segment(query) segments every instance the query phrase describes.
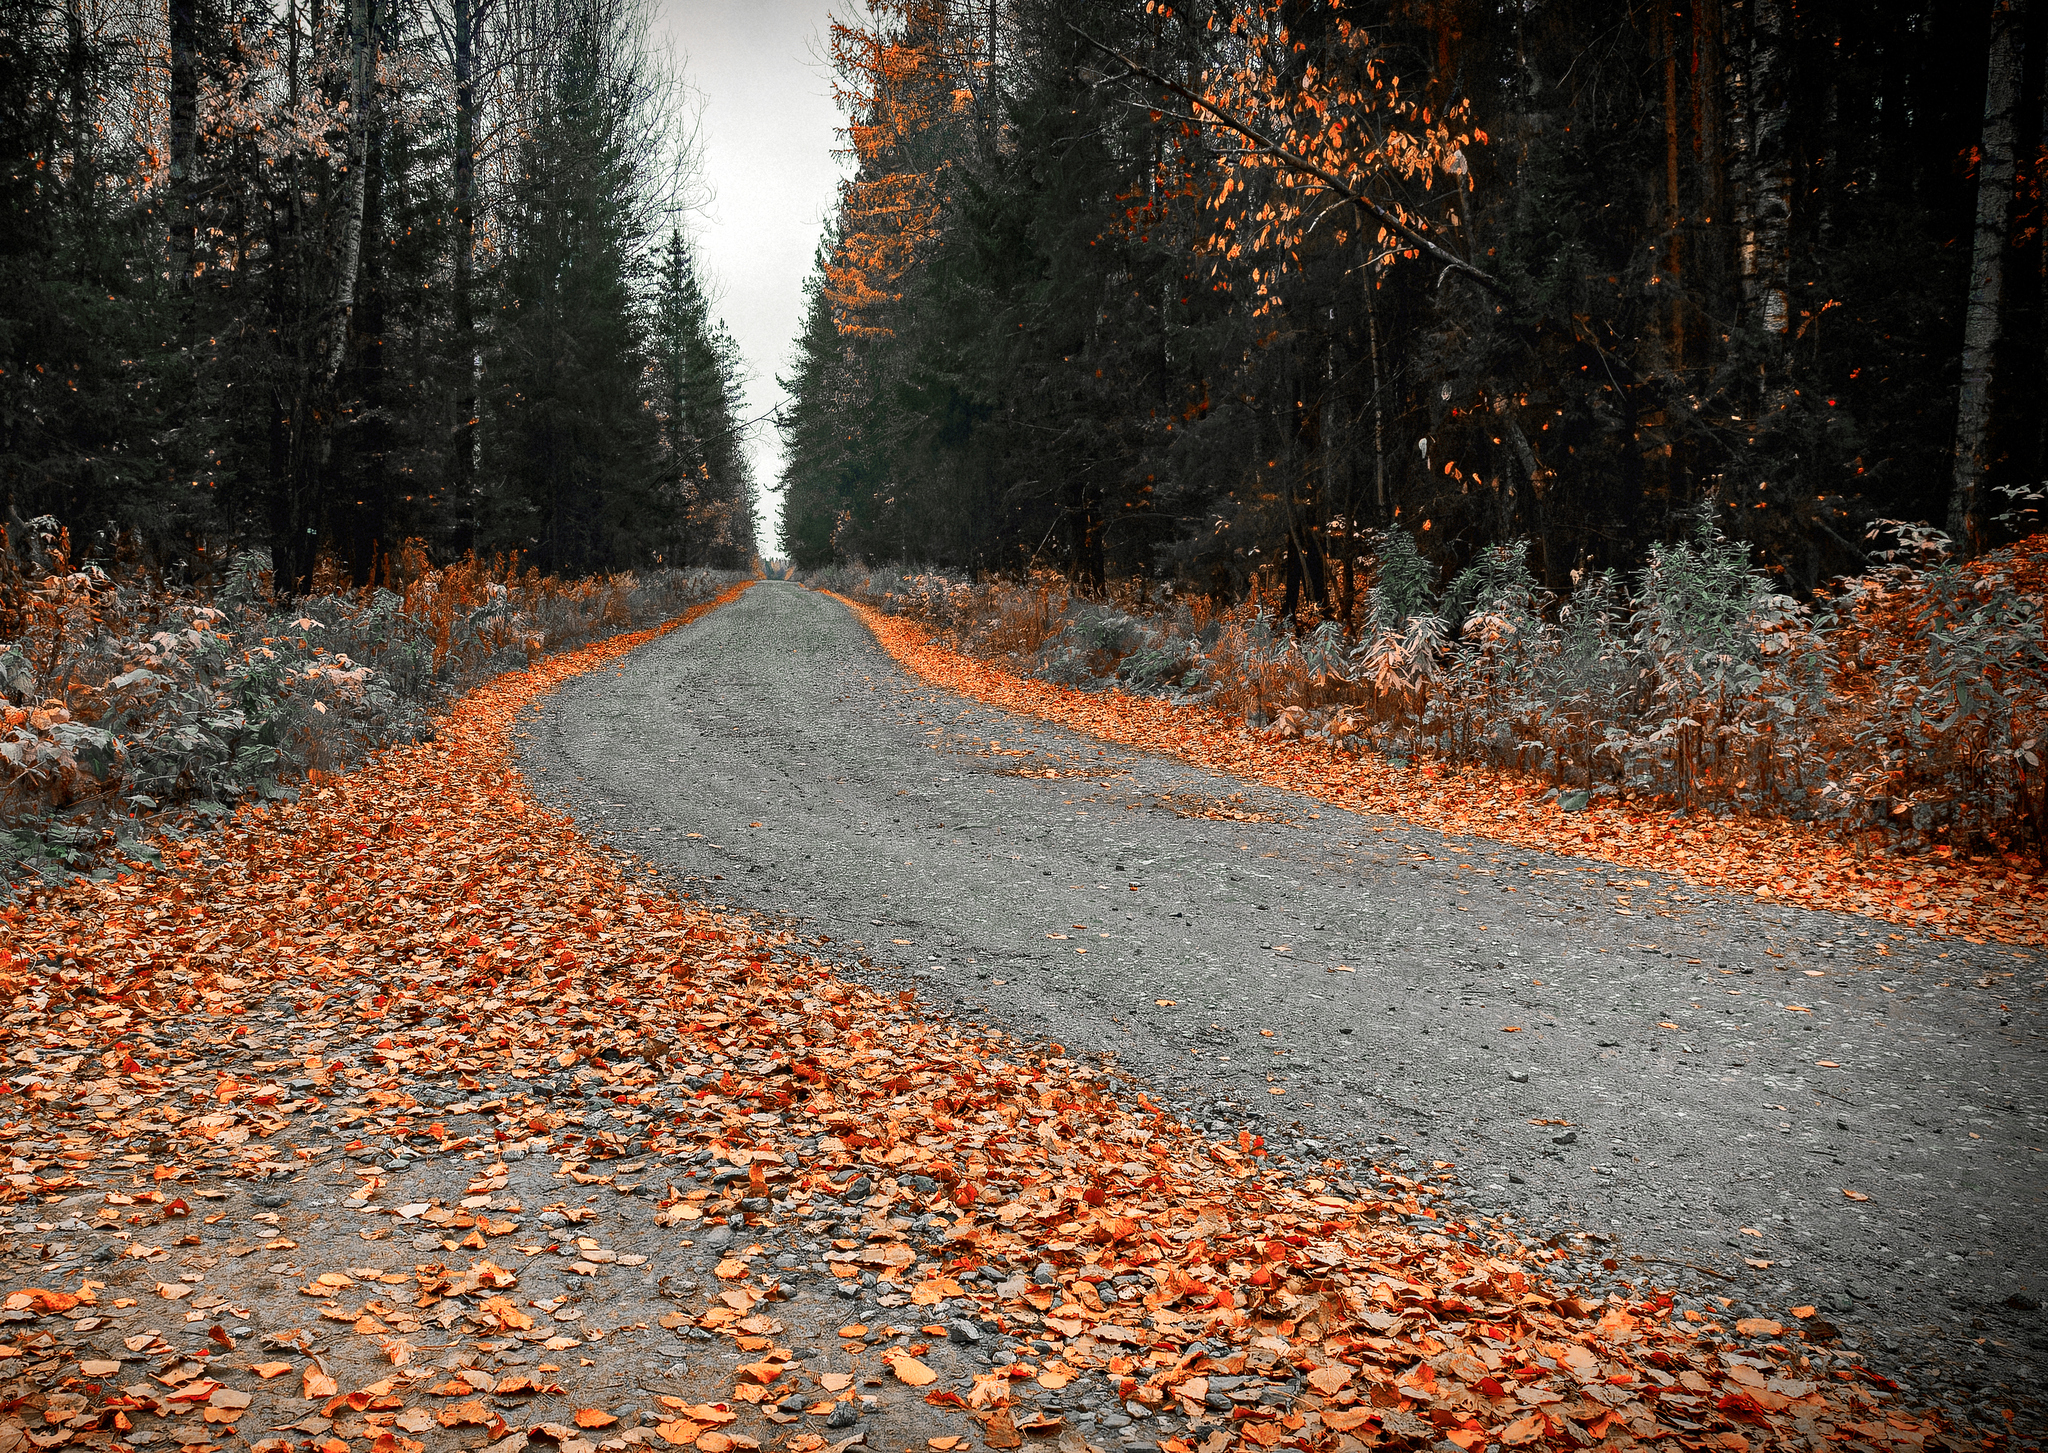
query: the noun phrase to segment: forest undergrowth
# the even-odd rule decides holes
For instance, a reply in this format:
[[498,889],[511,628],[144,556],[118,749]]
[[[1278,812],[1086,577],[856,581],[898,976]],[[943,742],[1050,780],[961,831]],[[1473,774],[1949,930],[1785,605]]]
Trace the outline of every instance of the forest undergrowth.
[[[244,804],[215,836],[103,880],[40,887],[1,913],[5,1047],[35,1069],[11,1082],[18,1169],[0,1195],[108,1248],[91,1267],[63,1257],[5,1295],[16,1409],[62,1427],[36,1444],[92,1447],[131,1429],[209,1449],[244,1438],[262,1453],[417,1453],[451,1433],[507,1453],[544,1441],[567,1453],[847,1449],[883,1402],[909,1399],[994,1448],[1096,1453],[1081,1432],[1017,1396],[1089,1379],[1188,1432],[1159,1441],[1161,1451],[1626,1448],[1648,1438],[1721,1453],[1828,1446],[1988,1449],[2008,1442],[1914,1411],[1806,1305],[1767,1315],[1685,1306],[1647,1280],[1595,1291],[1570,1281],[1569,1251],[1454,1209],[1455,1165],[1408,1175],[1360,1162],[1281,1171],[1250,1132],[1210,1140],[1102,1065],[930,1014],[910,996],[844,980],[811,942],[683,902],[534,802],[512,767],[510,733],[525,711],[568,676],[610,665],[650,633],[615,638],[496,678],[439,718],[434,741],[398,745],[288,803]],[[626,1322],[601,1283],[588,1307],[535,1295],[551,1256],[601,1276],[613,1253],[568,1231],[616,1201],[664,1236],[728,1246],[711,1288],[676,1281],[658,1326]],[[812,1292],[747,1238],[858,1219],[827,1257],[827,1282],[862,1280],[903,1325],[839,1327],[840,1374],[777,1343]],[[280,1283],[159,1279],[172,1248],[200,1241],[191,1204],[281,1185]],[[664,1396],[652,1421],[613,1411],[636,1398],[603,1341],[682,1337],[733,1389],[699,1401]],[[1014,1359],[945,1382],[927,1361],[943,1307],[1019,1347]],[[508,1161],[553,1160],[563,1196],[533,1223],[504,1191]],[[470,1196],[409,1202],[399,1166],[451,1157]],[[394,1272],[362,1267],[368,1244],[425,1226],[432,1255]],[[339,1211],[304,1215],[300,1199],[332,1174],[351,1192]],[[510,1347],[561,1358],[500,1378],[481,1357]],[[582,1114],[586,1094],[618,1110],[618,1129]],[[1236,1399],[1226,1390],[1286,1383],[1288,1396]],[[161,1367],[120,1386],[124,1361]]]
[[1092,596],[1051,577],[977,583],[932,572],[833,569],[806,577],[914,630],[877,628],[887,645],[916,669],[978,696],[1350,804],[1626,861],[1679,860],[1688,874],[1731,887],[1968,933],[2039,943],[2048,821],[2048,653],[2041,602],[2048,597],[2048,535],[1959,565],[1926,536],[1905,535],[1898,553],[1810,604],[1777,593],[1737,543],[1708,532],[1655,552],[1633,582],[1603,574],[1560,601],[1536,586],[1519,543],[1493,549],[1442,587],[1405,534],[1383,536],[1349,629],[1337,618],[1286,627],[1257,596],[1231,609],[1133,581]]
[[286,603],[272,593],[267,551],[249,551],[234,560],[222,590],[204,596],[180,589],[136,560],[75,564],[69,535],[53,520],[30,521],[21,541],[0,528],[0,882],[92,870],[111,860],[154,854],[149,836],[217,822],[241,803],[292,798],[300,781],[344,769],[380,746],[432,737],[431,714],[491,675],[609,635],[648,627],[716,595],[741,577],[716,570],[625,572],[573,581],[543,575],[514,556],[467,557],[437,568],[415,543],[388,555],[372,584],[354,590],[331,565],[315,576],[312,594]]

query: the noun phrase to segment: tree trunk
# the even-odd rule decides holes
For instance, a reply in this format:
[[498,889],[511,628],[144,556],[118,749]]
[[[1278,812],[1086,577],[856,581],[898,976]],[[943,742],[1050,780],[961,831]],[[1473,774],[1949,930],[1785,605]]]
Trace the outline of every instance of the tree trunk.
[[1747,81],[1750,116],[1749,160],[1750,230],[1743,247],[1744,298],[1748,318],[1768,333],[1784,336],[1789,326],[1788,257],[1792,172],[1786,129],[1789,107],[1785,75],[1787,63],[1783,32],[1785,12],[1782,0],[1752,0],[1752,35]]
[[70,131],[70,172],[67,191],[73,207],[79,240],[77,280],[83,284],[97,257],[98,205],[93,113],[93,53],[87,38],[83,0],[66,0],[66,77],[68,118]]
[[1959,552],[1972,557],[1984,548],[1984,489],[1988,464],[1995,354],[1999,346],[2008,222],[2013,199],[2015,122],[2021,89],[2027,0],[1994,0],[1979,164],[1977,207],[1969,293],[1965,322],[1954,456],[1954,475],[1946,525]]
[[478,401],[476,386],[476,341],[473,304],[476,113],[474,73],[475,29],[483,8],[474,0],[454,0],[453,69],[455,96],[453,179],[454,238],[452,315],[457,383],[449,479],[457,519],[464,521],[465,545],[473,544],[473,499]]
[[198,50],[196,0],[169,0],[168,11],[171,59],[169,89],[169,175],[167,210],[171,281],[175,290],[189,292],[195,267]]
[[1701,299],[1703,312],[1728,316],[1734,312],[1733,301],[1727,291],[1731,272],[1727,239],[1732,235],[1728,207],[1728,97],[1725,76],[1724,20],[1719,0],[1697,0],[1693,12],[1697,65],[1693,87],[1695,151],[1699,161],[1698,204],[1701,213],[1695,227],[1694,296]]
[[1373,297],[1375,289],[1374,268],[1368,264],[1365,270],[1364,299],[1368,330],[1372,388],[1375,524],[1382,527],[1389,523],[1386,481],[1386,462],[1384,388],[1380,343]]
[[342,245],[325,370],[326,381],[331,384],[340,371],[348,340],[360,265],[372,93],[376,83],[377,27],[374,0],[352,0],[350,14],[352,51],[347,148],[347,195]]
[[1680,119],[1678,101],[1678,73],[1675,32],[1668,0],[1658,7],[1658,37],[1662,54],[1666,162],[1664,224],[1664,254],[1659,271],[1669,298],[1668,321],[1668,364],[1675,371],[1684,369],[1686,359],[1685,308],[1683,293],[1683,242],[1681,231]]

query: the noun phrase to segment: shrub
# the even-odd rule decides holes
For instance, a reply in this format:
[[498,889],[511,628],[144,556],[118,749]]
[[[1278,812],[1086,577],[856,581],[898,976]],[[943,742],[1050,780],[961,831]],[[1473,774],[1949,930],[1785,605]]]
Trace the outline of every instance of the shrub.
[[1631,585],[1611,573],[1590,577],[1561,599],[1537,584],[1522,541],[1493,547],[1436,593],[1434,571],[1405,533],[1379,537],[1355,633],[1330,620],[1302,630],[1273,619],[1257,601],[1219,616],[1165,592],[1148,606],[1137,582],[1113,587],[1107,600],[1078,597],[1050,577],[945,590],[873,587],[901,576],[880,571],[848,592],[882,608],[921,616],[973,654],[1009,656],[1022,671],[1073,684],[1166,692],[1243,716],[1250,728],[1384,753],[1524,771],[1553,788],[1623,794],[1684,812],[1768,812],[1824,821],[1906,852],[2028,844],[2048,855],[2048,663],[2041,602],[2048,597],[2048,533],[1960,566],[1938,532],[1888,522],[1889,544],[1870,570],[1809,605],[1784,596],[1752,562],[1750,549],[1702,521],[1689,537],[1656,549]]
[[0,531],[0,878],[85,869],[111,844],[133,853],[146,820],[179,808],[202,818],[225,814],[237,801],[291,795],[290,780],[310,769],[337,770],[381,745],[431,736],[430,711],[491,674],[595,637],[664,619],[723,588],[734,576],[710,572],[670,572],[566,582],[519,570],[516,560],[463,560],[436,570],[415,545],[388,561],[384,583],[357,592],[332,588],[283,608],[269,596],[267,556],[252,551],[235,559],[216,600],[196,600],[142,574],[71,564],[69,539],[54,520],[40,519],[18,543]]

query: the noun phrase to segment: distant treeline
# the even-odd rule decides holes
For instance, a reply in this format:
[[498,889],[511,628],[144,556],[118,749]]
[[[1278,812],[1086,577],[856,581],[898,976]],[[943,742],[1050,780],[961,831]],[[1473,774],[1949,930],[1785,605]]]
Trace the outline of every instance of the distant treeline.
[[1589,571],[1631,566],[1708,514],[1796,590],[1861,566],[1875,520],[1930,520],[1971,554],[2029,529],[2045,463],[2041,148],[2048,5],[1685,0],[1501,6],[1468,0],[1148,0],[880,0],[834,36],[858,169],[822,249],[786,420],[784,547],[801,568],[854,557],[996,571],[1053,565],[1080,582],[1135,574],[1235,594],[1255,570],[1299,603],[1349,618],[1373,531],[1406,530],[1440,566],[1459,568],[1496,541],[1527,538],[1538,580],[1558,593]]
[[743,567],[754,557],[755,495],[741,448],[736,348],[711,311],[673,212],[685,198],[693,166],[672,77],[651,54],[636,0],[158,0],[156,9],[108,0],[0,0],[0,498],[20,551],[25,520],[51,516],[70,528],[78,556],[137,554],[195,580],[217,579],[243,547],[268,546],[281,592],[304,592],[323,558],[362,584],[403,540],[418,539],[438,556],[516,550],[547,572],[574,574],[640,565]]

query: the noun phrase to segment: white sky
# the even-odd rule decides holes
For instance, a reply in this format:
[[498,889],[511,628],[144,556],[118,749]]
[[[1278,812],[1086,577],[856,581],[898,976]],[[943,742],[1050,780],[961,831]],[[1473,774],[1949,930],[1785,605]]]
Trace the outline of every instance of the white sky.
[[[701,277],[740,347],[745,362],[748,418],[764,415],[783,402],[776,375],[789,372],[789,355],[802,322],[803,290],[823,224],[831,212],[842,167],[834,155],[840,121],[826,64],[829,0],[657,0],[657,39],[673,46],[686,62],[688,81],[703,99],[703,149],[709,205],[690,222]],[[762,499],[761,554],[777,555],[780,500],[770,493],[780,469],[778,433],[764,421],[749,438],[750,455]]]

